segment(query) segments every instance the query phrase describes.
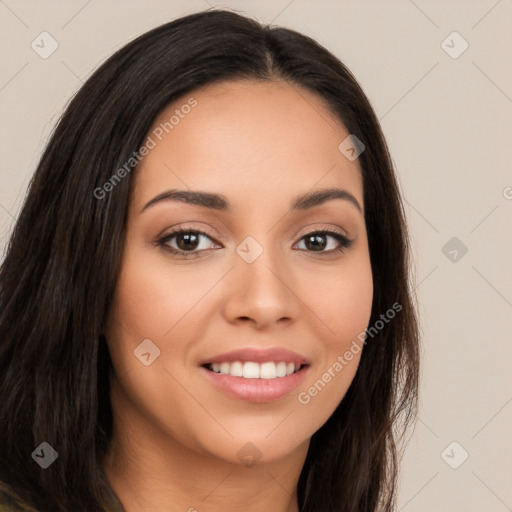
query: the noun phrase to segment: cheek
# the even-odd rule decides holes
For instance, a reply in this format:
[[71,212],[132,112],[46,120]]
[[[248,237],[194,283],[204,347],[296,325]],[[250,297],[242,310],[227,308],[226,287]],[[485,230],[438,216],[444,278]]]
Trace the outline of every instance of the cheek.
[[336,274],[337,277],[333,279],[332,273],[323,277],[317,274],[315,281],[317,285],[312,293],[308,295],[308,303],[320,319],[322,336],[318,336],[321,342],[317,364],[312,367],[310,375],[305,384],[299,391],[297,398],[298,403],[307,410],[311,418],[315,418],[315,429],[320,427],[333,412],[345,395],[356,373],[362,355],[364,335],[370,319],[373,299],[373,281],[369,257],[363,254],[354,259]]
[[369,257],[364,256],[355,258],[333,275],[333,272],[323,274],[317,273],[315,277],[315,285],[307,295],[307,302],[323,323],[326,328],[324,337],[325,347],[328,351],[335,350],[342,350],[361,334],[367,328],[371,313],[373,297],[373,283],[371,267]]
[[115,313],[116,319],[122,319],[122,326],[129,335],[160,339],[171,331],[177,324],[182,322],[194,309],[205,293],[213,285],[215,276],[199,274],[190,267],[186,268],[178,265],[167,264],[147,258],[141,253],[127,254],[118,281],[115,301],[116,305]]
[[[150,369],[165,368],[173,368],[173,373],[177,369],[184,377],[189,368],[190,352],[196,340],[201,338],[203,329],[211,316],[214,306],[209,301],[219,277],[219,269],[208,265],[197,266],[174,263],[152,251],[140,250],[135,243],[127,244],[116,288],[116,293],[109,317],[106,335],[113,361],[121,373],[140,369],[140,363],[133,354],[144,340],[149,339],[160,351],[158,358],[151,364]],[[161,388],[163,384],[169,385],[169,379],[165,374],[162,381],[157,387]],[[143,386],[148,387],[150,381],[143,381]],[[225,270],[220,273],[221,277]]]

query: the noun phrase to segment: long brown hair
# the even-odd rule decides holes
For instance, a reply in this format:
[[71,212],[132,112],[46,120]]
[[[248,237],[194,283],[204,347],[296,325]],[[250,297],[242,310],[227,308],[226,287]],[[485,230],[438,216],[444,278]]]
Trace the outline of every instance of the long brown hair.
[[[292,30],[264,25],[231,11],[211,10],[183,17],[149,31],[120,49],[96,70],[70,102],[57,125],[39,163],[11,237],[0,272],[0,480],[11,495],[41,511],[103,512],[110,489],[100,466],[113,432],[108,380],[111,364],[105,341],[100,335],[116,284],[124,239],[130,182],[135,169],[99,199],[97,192],[142,144],[156,116],[171,101],[203,85],[236,78],[281,79],[320,96],[348,130],[364,143],[366,150],[359,157],[363,178],[365,215],[374,285],[371,326],[396,302],[402,310],[371,338],[367,337],[359,368],[348,392],[327,422],[313,435],[298,486],[299,509],[303,512],[390,512],[395,504],[400,441],[414,418],[417,405],[419,350],[418,324],[409,281],[409,251],[405,215],[387,146],[371,105],[350,71],[335,57],[315,41]],[[44,470],[34,463],[30,454],[44,440],[58,451],[58,462]]]

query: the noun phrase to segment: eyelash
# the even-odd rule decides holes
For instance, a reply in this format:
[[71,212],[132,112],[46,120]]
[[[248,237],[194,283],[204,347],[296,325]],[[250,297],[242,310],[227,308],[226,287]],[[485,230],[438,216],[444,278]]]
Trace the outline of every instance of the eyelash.
[[[202,235],[210,239],[215,243],[218,243],[202,230],[195,228],[180,228],[164,236],[156,241],[157,246],[170,253],[175,257],[194,258],[198,257],[200,253],[210,249],[189,251],[185,252],[169,247],[168,242],[179,235],[192,233]],[[327,251],[309,251],[306,249],[300,249],[303,251],[314,253],[321,255],[330,255],[342,253],[353,245],[354,241],[355,240],[347,238],[343,233],[332,230],[327,229],[321,230],[313,231],[302,236],[299,241],[300,241],[307,237],[314,235],[326,235],[331,236],[337,240],[339,244],[338,248]]]

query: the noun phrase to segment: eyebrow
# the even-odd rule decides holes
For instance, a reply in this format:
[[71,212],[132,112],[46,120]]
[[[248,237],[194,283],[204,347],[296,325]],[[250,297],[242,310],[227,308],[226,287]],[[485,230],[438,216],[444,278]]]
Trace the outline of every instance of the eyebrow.
[[[142,213],[155,204],[166,201],[180,201],[185,203],[208,208],[220,211],[230,211],[232,207],[228,199],[221,194],[196,191],[171,189],[159,194],[149,201],[142,209],[140,213]],[[351,193],[344,189],[336,188],[328,188],[305,193],[295,197],[292,202],[291,207],[292,210],[305,210],[322,204],[328,201],[336,199],[346,200],[356,207],[359,212],[362,213],[362,208],[356,198]]]

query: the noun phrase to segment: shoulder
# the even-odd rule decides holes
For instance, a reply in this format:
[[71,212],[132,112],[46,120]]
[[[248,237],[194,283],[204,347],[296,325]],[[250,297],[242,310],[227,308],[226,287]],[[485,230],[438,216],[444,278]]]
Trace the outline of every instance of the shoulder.
[[8,496],[0,492],[0,512],[35,512],[33,508],[29,508],[23,507],[17,503]]
[[[125,512],[122,504],[119,500],[118,498],[112,490],[108,504],[108,511],[111,512]],[[1,508],[0,512],[2,512]]]
[[0,482],[0,512],[38,512],[36,509],[23,503],[19,496],[15,493],[8,487],[4,483]]
[[38,512],[31,507],[25,507],[18,504],[9,498],[7,498],[3,495],[0,494],[0,512]]
[[[15,499],[13,494],[5,491],[5,487],[0,484],[0,512],[39,512],[31,506],[21,504],[19,500]],[[124,508],[116,495],[112,492],[109,497],[109,501],[107,507],[108,512],[124,512]]]

